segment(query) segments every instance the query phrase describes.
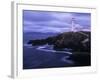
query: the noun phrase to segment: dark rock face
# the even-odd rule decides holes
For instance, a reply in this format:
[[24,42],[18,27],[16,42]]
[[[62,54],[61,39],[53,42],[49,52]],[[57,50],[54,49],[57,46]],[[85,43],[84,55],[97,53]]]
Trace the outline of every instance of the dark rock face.
[[46,38],[46,39],[32,40],[29,41],[28,44],[32,44],[34,46],[39,45],[43,45],[48,43],[50,45],[54,45],[54,49],[57,50],[65,48],[70,48],[74,50],[72,51],[85,51],[90,52],[90,45],[91,41],[90,36],[90,32],[84,32],[80,31],[82,32],[67,32],[60,34],[56,36]]
[[[88,37],[89,40],[83,43],[82,40],[83,42],[86,38],[87,40],[87,36],[84,35],[79,32],[71,32],[67,33],[63,33],[61,37],[63,38],[60,38],[60,39],[56,41],[55,46],[61,48],[70,48],[74,50],[75,51],[89,51],[90,47],[90,37]],[[89,33],[81,32],[84,33],[90,36],[90,34]]]
[[89,52],[74,52],[70,57],[69,59],[74,60],[77,66],[90,66],[91,64],[91,57]]

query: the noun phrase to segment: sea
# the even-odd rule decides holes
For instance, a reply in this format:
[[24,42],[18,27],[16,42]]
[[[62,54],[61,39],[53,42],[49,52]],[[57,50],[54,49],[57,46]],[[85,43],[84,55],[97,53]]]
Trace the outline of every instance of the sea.
[[31,44],[27,44],[29,40],[44,39],[51,36],[55,36],[59,34],[57,33],[47,33],[31,32],[25,32],[27,33],[23,33],[23,69],[35,69],[50,68],[54,68],[69,67],[74,66],[75,62],[74,61],[69,59],[72,54],[69,50],[69,49],[66,48],[65,50],[61,51],[59,51],[53,50],[53,45],[51,45],[45,44],[41,46],[42,45],[38,46],[32,46]]

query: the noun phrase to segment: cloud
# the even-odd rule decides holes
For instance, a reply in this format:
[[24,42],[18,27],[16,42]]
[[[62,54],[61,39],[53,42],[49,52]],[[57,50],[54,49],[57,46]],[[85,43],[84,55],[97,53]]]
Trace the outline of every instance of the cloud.
[[57,13],[59,12],[55,12],[39,11],[29,11],[25,10],[23,13],[23,22],[24,32],[40,32],[45,33],[50,32],[54,33],[63,32],[70,31],[71,26],[71,22],[72,18],[75,18],[75,24],[76,22],[77,26],[81,26],[83,28],[91,29],[89,28],[91,25],[91,17],[89,13],[75,13],[67,12],[69,13],[65,12],[67,13],[63,12],[61,12]]
[[[25,27],[24,30],[26,32],[36,32],[49,33],[59,33],[60,32],[61,34],[62,31],[65,32],[69,31],[70,28],[58,28],[56,27],[52,28],[54,27],[49,27],[45,26],[43,27],[36,25],[35,25],[34,29],[33,26]],[[47,28],[46,29],[46,27],[47,27]]]
[[72,19],[72,17],[74,17],[72,13],[61,13],[63,12],[57,13],[58,12],[54,13],[51,15],[57,19],[55,20],[58,20],[66,22]]
[[[51,32],[56,33],[61,32],[66,30],[66,32],[68,28],[69,30],[69,25],[70,26],[72,25],[65,23],[67,24],[58,22],[54,21],[50,22],[45,22],[43,23],[42,21],[41,24],[40,23],[34,23],[26,21],[24,23],[24,31],[27,32],[43,32],[41,33]],[[42,24],[44,24],[44,25],[40,25]],[[66,27],[67,25],[68,27]]]
[[39,21],[37,22],[42,21],[49,21],[55,18],[51,16],[50,13],[42,11],[34,11],[28,10],[24,10],[23,12],[23,16],[24,20],[32,21],[36,22]]

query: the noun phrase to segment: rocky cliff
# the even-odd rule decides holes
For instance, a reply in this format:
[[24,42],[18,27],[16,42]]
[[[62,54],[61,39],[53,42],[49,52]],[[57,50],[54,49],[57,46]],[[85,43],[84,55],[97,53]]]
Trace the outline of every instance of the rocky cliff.
[[63,50],[64,48],[68,48],[73,50],[74,51],[80,51],[78,52],[82,51],[86,52],[90,52],[91,41],[90,34],[91,36],[90,32],[80,31],[78,32],[66,32],[56,35],[58,36],[49,37],[45,39],[31,40],[27,43],[30,44],[34,45],[32,46],[40,45],[49,44],[50,45],[54,45],[53,49],[56,50]]

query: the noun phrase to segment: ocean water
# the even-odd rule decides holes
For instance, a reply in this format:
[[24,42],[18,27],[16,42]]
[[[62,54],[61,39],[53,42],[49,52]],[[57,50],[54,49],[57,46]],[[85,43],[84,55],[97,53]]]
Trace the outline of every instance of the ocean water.
[[54,34],[48,33],[50,34],[40,33],[42,34],[38,33],[24,33],[23,42],[24,42],[23,45],[23,69],[32,69],[45,68],[49,68],[64,67],[72,66],[74,65],[74,61],[70,60],[69,59],[69,58],[71,54],[71,52],[63,51],[56,51],[52,49],[53,45],[50,46],[46,44],[47,45],[40,46],[36,46],[28,45],[27,43],[29,40],[40,39],[46,38],[50,36],[54,36],[58,34]]

